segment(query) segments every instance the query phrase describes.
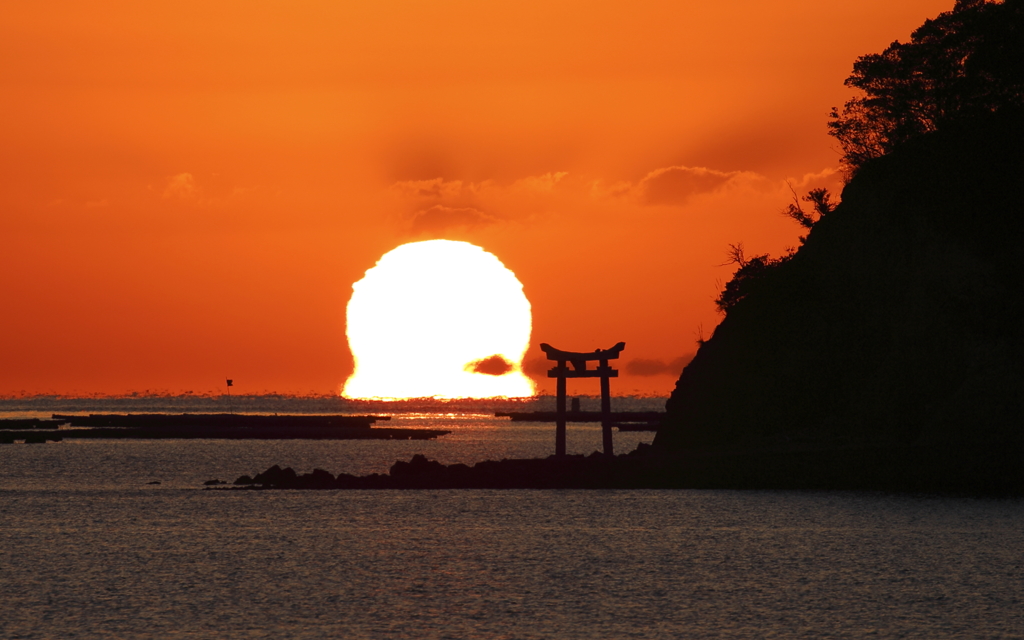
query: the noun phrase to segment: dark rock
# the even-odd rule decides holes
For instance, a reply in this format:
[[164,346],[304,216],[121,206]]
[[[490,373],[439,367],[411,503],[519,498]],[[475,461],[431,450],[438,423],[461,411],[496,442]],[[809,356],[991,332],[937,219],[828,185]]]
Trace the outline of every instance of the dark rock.
[[295,488],[312,489],[328,489],[335,488],[335,477],[330,473],[322,469],[315,469],[310,473],[301,475],[296,478]]
[[[1005,111],[920,138],[864,166],[844,190],[841,205],[816,224],[795,257],[774,268],[756,290],[736,303],[680,376],[653,446],[662,453],[680,456],[693,449],[766,451],[800,445],[828,451],[856,448],[873,451],[898,465],[894,451],[905,451],[913,464],[957,464],[938,450],[966,447],[986,459],[1024,434],[1024,316],[1024,216],[1019,191],[1024,169],[1024,116],[1018,111]],[[863,474],[876,473],[898,484],[898,478],[859,455],[836,456],[865,463]],[[792,477],[807,477],[798,468]]]
[[[212,479],[202,483],[206,486],[212,486],[225,484],[227,483],[218,479]],[[236,482],[236,484],[242,484],[237,482]],[[247,477],[248,476],[242,476]]]
[[281,469],[279,465],[274,465],[265,471],[256,475],[253,479],[253,484],[260,484],[268,486],[282,487],[288,485],[293,485],[296,483],[297,475],[293,468],[289,468]]
[[[966,445],[957,450],[946,447],[915,445],[894,445],[827,448],[798,445],[769,449],[690,449],[669,455],[650,446],[639,454],[550,457],[543,459],[484,461],[471,466],[461,464],[445,465],[421,455],[396,463],[388,475],[375,474],[359,477],[341,473],[336,477],[321,469],[297,477],[275,467],[256,477],[277,477],[278,481],[260,483],[264,489],[421,489],[479,488],[502,489],[790,489],[928,492],[986,495],[1024,495],[1024,442],[1009,445],[995,452],[985,445]],[[235,485],[251,484],[255,481],[244,475]]]
[[445,468],[443,464],[433,460],[428,460],[423,454],[417,454],[408,462],[396,461],[390,469],[390,476],[394,478],[419,478],[436,477],[440,474],[444,474]]

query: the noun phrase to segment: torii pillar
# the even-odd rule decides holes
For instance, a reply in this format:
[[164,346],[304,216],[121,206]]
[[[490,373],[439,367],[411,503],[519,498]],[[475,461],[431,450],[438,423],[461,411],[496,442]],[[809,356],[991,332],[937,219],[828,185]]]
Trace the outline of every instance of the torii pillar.
[[[625,346],[625,342],[620,342],[608,350],[597,349],[593,352],[586,353],[562,351],[542,342],[540,346],[550,360],[557,361],[557,366],[549,370],[548,377],[557,379],[556,420],[556,456],[563,458],[566,454],[566,378],[586,378],[599,377],[601,381],[601,417],[604,454],[609,457],[613,455],[613,441],[611,427],[610,388],[609,378],[618,376],[618,371],[611,368],[607,362],[612,359],[617,359]],[[599,363],[596,369],[587,369],[588,361],[595,361]],[[566,366],[567,362],[572,364],[572,369]]]

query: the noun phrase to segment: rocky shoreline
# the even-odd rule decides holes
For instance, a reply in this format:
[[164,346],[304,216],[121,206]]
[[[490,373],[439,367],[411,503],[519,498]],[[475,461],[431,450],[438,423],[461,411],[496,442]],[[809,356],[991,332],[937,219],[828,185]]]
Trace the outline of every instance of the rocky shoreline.
[[[230,485],[217,488],[250,489],[717,489],[744,490],[843,490],[1007,496],[1024,496],[1024,469],[1018,464],[1024,454],[1024,443],[966,444],[958,447],[892,446],[869,446],[834,449],[792,447],[758,451],[689,450],[668,457],[646,444],[631,453],[609,458],[602,454],[479,462],[473,465],[458,464],[446,465],[417,454],[410,461],[397,461],[387,474],[356,476],[343,473],[336,475],[321,469],[302,474],[276,465],[252,476],[241,476]],[[219,481],[209,481],[208,486],[227,485]]]

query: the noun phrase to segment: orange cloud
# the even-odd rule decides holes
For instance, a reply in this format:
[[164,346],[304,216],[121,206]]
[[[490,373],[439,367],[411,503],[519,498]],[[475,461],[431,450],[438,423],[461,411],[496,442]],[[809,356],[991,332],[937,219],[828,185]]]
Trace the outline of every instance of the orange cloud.
[[514,370],[514,365],[499,355],[493,355],[486,358],[466,364],[466,370],[478,373],[495,376],[502,376]]
[[[441,177],[428,180],[419,180],[399,181],[392,185],[391,189],[402,197],[411,198],[417,198],[449,201],[463,196],[464,182],[460,180],[454,180],[446,181]],[[469,190],[473,190],[472,185],[468,185]]]
[[200,190],[193,175],[187,172],[183,172],[172,177],[168,180],[163,192],[163,197],[185,200],[189,200],[198,197]]
[[685,205],[695,195],[719,192],[729,186],[748,185],[765,181],[764,177],[754,173],[741,171],[725,172],[699,167],[674,166],[654,170],[642,179],[634,191],[645,204]]
[[539,379],[543,379],[547,377],[547,372],[556,364],[544,358],[534,358],[524,359],[522,367],[524,373],[532,378]]
[[625,370],[629,375],[644,377],[662,376],[667,375],[675,377],[679,376],[683,369],[693,358],[696,353],[691,353],[668,361],[657,359],[634,359],[626,362],[625,366]]
[[440,205],[436,205],[425,210],[419,211],[412,216],[412,230],[416,232],[441,233],[456,228],[473,228],[493,224],[498,221],[493,217],[472,207],[458,208],[453,208]]
[[537,176],[531,176],[515,181],[510,188],[515,191],[522,191],[534,193],[549,193],[553,191],[559,183],[569,174],[565,171],[549,172],[545,174]]

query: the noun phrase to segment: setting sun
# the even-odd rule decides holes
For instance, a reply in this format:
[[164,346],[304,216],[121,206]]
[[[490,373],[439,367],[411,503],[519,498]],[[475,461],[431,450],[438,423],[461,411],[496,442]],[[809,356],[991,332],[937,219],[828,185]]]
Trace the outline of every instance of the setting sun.
[[350,398],[473,397],[521,397],[534,395],[533,383],[521,372],[521,360],[529,344],[531,329],[531,309],[518,278],[492,254],[464,241],[435,240],[405,244],[385,254],[355,285],[347,309],[347,335],[356,370],[344,385],[343,395]]

